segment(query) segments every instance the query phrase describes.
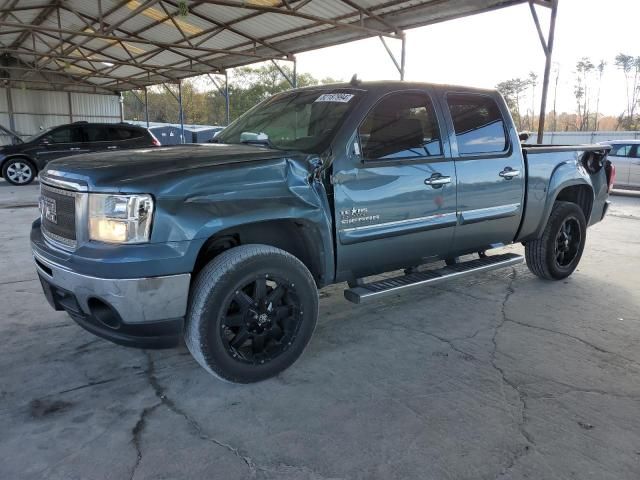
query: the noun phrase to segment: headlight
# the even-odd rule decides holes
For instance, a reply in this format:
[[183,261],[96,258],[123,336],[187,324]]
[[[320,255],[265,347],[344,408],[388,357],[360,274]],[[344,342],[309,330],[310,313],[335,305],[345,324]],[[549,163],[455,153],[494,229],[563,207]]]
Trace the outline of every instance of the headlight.
[[146,194],[136,195],[125,195],[97,194],[91,193],[89,197],[89,239],[98,241],[112,243],[128,243],[126,244],[149,242],[153,210],[153,200],[151,196]]

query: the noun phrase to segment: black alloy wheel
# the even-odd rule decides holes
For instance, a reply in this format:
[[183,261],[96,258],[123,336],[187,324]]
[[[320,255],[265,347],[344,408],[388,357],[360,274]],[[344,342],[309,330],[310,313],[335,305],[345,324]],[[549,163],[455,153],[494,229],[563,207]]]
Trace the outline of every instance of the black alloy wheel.
[[575,203],[563,201],[557,201],[554,205],[546,225],[540,237],[525,243],[525,254],[527,265],[532,273],[543,279],[550,280],[560,280],[572,274],[578,266],[586,244],[587,225],[585,215],[581,207]]
[[231,248],[212,259],[197,275],[191,290],[185,325],[185,342],[196,361],[210,373],[223,380],[238,383],[256,382],[275,376],[293,364],[301,355],[311,338],[318,316],[318,289],[312,274],[299,259],[280,249],[268,245],[248,244]]
[[294,284],[276,276],[263,274],[250,283],[238,288],[226,306],[224,315],[221,321],[221,338],[227,352],[238,361],[251,364],[264,364],[273,360],[289,348],[294,341],[299,329],[303,312]]
[[573,217],[567,217],[561,226],[556,237],[555,255],[558,266],[565,267],[572,263],[579,251],[582,240],[581,226],[577,219]]

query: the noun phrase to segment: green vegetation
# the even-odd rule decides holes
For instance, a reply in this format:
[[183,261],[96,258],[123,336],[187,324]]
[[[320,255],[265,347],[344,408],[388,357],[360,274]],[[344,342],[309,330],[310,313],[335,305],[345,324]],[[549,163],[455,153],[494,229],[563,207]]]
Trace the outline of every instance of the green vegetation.
[[[234,69],[229,79],[230,114],[232,120],[236,118],[261,101],[274,94],[290,89],[290,85],[273,64],[259,67],[246,67]],[[186,124],[225,125],[225,100],[223,95],[207,76],[183,80],[182,85],[184,119]],[[179,114],[178,103],[173,95],[178,96],[177,86],[173,85],[161,86],[148,87],[148,99],[149,121],[158,122],[179,123]],[[143,98],[142,92],[124,92],[125,119],[145,121]],[[301,87],[318,84],[333,83],[338,81],[330,78],[317,79],[309,74],[297,74],[297,84]],[[283,69],[290,79],[293,71],[284,65]],[[220,86],[224,88],[223,81]]]
[[[554,70],[550,83],[549,97],[552,103],[552,107],[546,117],[545,129],[552,131],[630,130],[640,130],[640,57],[619,53],[612,64],[624,74],[624,90],[626,94],[626,104],[620,107],[620,114],[616,116],[604,116],[599,112],[602,78],[608,63],[602,59],[596,64],[588,57],[583,57],[577,60],[573,74],[573,93],[576,103],[576,112],[557,112],[556,101],[560,72],[558,68]],[[538,119],[535,114],[535,88],[537,84],[537,76],[531,72],[527,79],[515,78],[501,82],[495,86],[505,98],[519,130],[536,130]],[[522,112],[522,103],[525,97],[530,98],[533,107]]]

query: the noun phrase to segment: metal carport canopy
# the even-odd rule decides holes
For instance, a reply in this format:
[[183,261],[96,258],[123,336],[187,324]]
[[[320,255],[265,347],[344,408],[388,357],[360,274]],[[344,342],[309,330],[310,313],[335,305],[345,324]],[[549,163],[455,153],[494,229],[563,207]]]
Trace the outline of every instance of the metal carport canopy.
[[[403,52],[400,62],[394,60],[402,76],[404,72],[404,30],[529,2],[549,65],[557,0],[212,0],[208,1],[162,0],[5,0],[0,10],[0,85],[27,88],[91,91],[98,93],[120,92],[162,83],[171,83],[190,76],[205,74],[225,74],[227,69],[268,60],[294,60],[297,53],[375,36],[402,40]],[[552,8],[552,24],[547,42],[540,26],[533,4]]]

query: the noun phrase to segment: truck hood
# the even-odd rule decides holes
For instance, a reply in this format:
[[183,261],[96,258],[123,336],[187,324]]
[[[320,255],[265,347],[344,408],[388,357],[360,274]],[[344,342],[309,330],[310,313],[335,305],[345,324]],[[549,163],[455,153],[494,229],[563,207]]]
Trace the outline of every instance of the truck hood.
[[155,189],[168,182],[178,182],[183,178],[201,174],[203,170],[229,165],[305,156],[298,153],[281,151],[258,146],[217,144],[192,144],[172,147],[161,147],[113,152],[102,152],[63,158],[49,163],[43,173],[45,177],[78,183],[90,191],[100,191],[141,192],[154,193]]

